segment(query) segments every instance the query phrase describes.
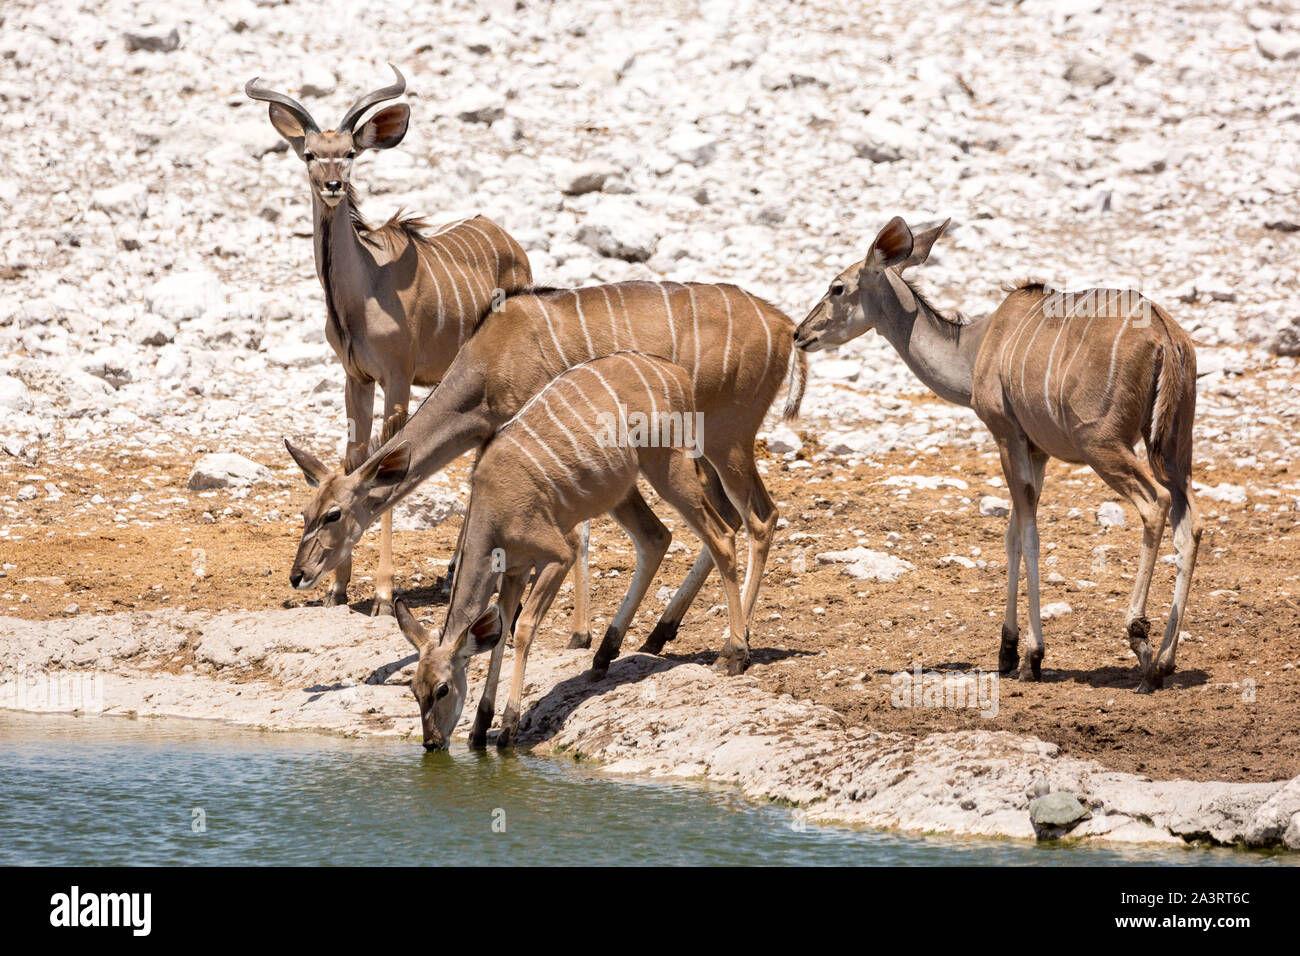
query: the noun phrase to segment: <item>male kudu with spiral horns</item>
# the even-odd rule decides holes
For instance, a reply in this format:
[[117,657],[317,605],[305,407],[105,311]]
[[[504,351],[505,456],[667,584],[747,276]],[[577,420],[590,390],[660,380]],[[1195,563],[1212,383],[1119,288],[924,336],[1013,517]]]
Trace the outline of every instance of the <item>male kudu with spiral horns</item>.
[[[327,308],[326,337],[346,372],[345,404],[349,427],[345,472],[356,469],[363,462],[372,427],[375,383],[384,391],[384,422],[405,420],[412,386],[435,386],[488,309],[504,295],[530,286],[531,272],[525,250],[500,227],[480,215],[425,234],[423,220],[394,218],[380,227],[369,226],[361,216],[351,181],[353,162],[363,151],[394,148],[405,136],[411,111],[405,103],[390,104],[359,123],[368,110],[405,93],[405,78],[394,66],[395,82],[362,97],[348,110],[336,129],[323,131],[302,104],[251,79],[245,88],[248,97],[268,102],[270,122],[306,165],[312,195],[315,261]],[[392,613],[392,516],[383,516],[380,564],[372,613]],[[351,557],[337,565],[326,605],[346,603]],[[290,453],[306,471],[303,453],[285,441]],[[300,576],[290,581],[297,589],[315,585]]]

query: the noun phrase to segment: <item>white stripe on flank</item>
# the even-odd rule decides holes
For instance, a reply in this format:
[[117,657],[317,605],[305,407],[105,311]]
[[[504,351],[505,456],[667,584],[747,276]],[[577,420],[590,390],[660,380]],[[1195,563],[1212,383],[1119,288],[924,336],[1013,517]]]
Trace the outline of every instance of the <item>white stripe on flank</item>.
[[[651,413],[655,418],[657,423],[658,413],[658,408],[655,394],[648,381],[643,374],[638,363],[625,353],[620,353],[619,357],[625,360],[632,368],[634,372],[640,380],[651,403]],[[667,411],[672,411],[671,406]]]
[[722,297],[726,308],[727,328],[727,336],[724,348],[723,362],[724,380],[730,373],[729,356],[733,338],[733,320],[732,309],[729,296],[726,289],[718,286],[718,290]]
[[482,236],[488,247],[492,252],[494,259],[494,272],[499,283],[501,280],[501,272],[500,249],[497,245],[487,233],[480,229],[471,221],[466,221],[467,228]]
[[546,473],[541,464],[533,454],[510,432],[505,436],[532,462],[536,474],[544,479],[566,507],[568,506],[568,499],[553,479]]
[[700,335],[698,321],[698,313],[696,305],[693,286],[687,285],[688,293],[691,309],[694,343],[694,361],[691,370],[692,393],[695,389],[697,372],[700,362]]
[[[558,417],[552,410],[548,401],[543,400],[541,404],[543,409],[555,427],[561,430],[568,438],[573,448],[576,461],[580,466],[590,466],[571,429],[562,423]],[[582,489],[579,487],[580,494]]]
[[1110,395],[1113,379],[1117,354],[1120,341],[1128,326],[1131,319],[1131,315],[1126,315],[1117,334],[1112,347],[1106,390],[1105,395],[1108,399]]
[[1058,374],[1058,409],[1064,411],[1064,390],[1068,377],[1069,371],[1083,346],[1087,341],[1087,335],[1091,325],[1096,316],[1094,315],[1088,318],[1075,349],[1071,355],[1070,361],[1066,365]]
[[1020,339],[1032,318],[1043,306],[1046,300],[1044,295],[1036,305],[1024,314],[1004,341],[1000,353],[999,370],[1004,386],[1009,380],[1012,367],[1014,363],[1014,355]]
[[609,394],[614,403],[616,409],[620,403],[619,397],[609,384],[608,382],[600,372],[590,366],[584,366],[584,368],[596,377]]
[[554,328],[550,312],[544,300],[541,296],[536,296],[532,298],[539,306],[546,322],[547,328],[553,343],[562,362],[566,368],[571,367],[573,363],[570,362],[561,345]]
[[764,366],[770,365],[772,354],[772,340],[771,331],[758,299],[747,292],[743,292],[753,305],[766,335],[766,354]]
[[[455,243],[458,249],[463,250],[465,257],[464,265],[470,270],[467,274],[467,281],[471,276],[474,281],[469,283],[469,291],[481,293],[483,306],[474,310],[475,314],[471,319],[476,323],[479,313],[492,298],[492,288],[480,270],[475,265],[479,257],[476,251],[462,235],[447,235],[445,241]],[[478,286],[477,290],[473,289],[474,284]]]
[[574,304],[578,317],[587,348],[587,359],[591,360],[596,358],[595,351],[588,330],[581,304],[579,290],[571,290],[574,297]]
[[610,329],[612,334],[614,351],[619,351],[620,349],[618,338],[616,315],[605,285],[600,285],[599,288],[605,300],[610,319]]
[[1055,422],[1055,416],[1052,410],[1052,404],[1050,400],[1050,378],[1052,362],[1061,337],[1069,321],[1077,308],[1077,302],[1062,319],[1060,328],[1050,350],[1044,378],[1044,395],[1048,418]]
[[435,334],[441,330],[445,314],[445,307],[440,282],[432,267],[431,263],[424,252],[425,248],[424,244],[416,244],[417,254],[425,266],[426,271],[434,284],[438,299],[437,324],[435,328]]
[[675,328],[670,301],[667,289],[665,283],[658,283],[662,294],[669,328],[671,348],[672,352],[671,358],[673,362],[677,362],[677,341]]
[[635,333],[635,328],[632,323],[630,311],[627,308],[623,290],[624,284],[621,283],[614,286],[615,290],[617,291],[620,303],[620,310],[623,316],[630,340],[631,340],[633,349],[637,349],[638,345]]
[[[587,395],[577,382],[577,381],[571,378],[566,378],[565,381],[580,395],[583,400],[592,410],[595,416],[608,413],[597,406]],[[618,458],[611,460],[610,455],[610,449],[597,443],[607,464],[617,464]],[[583,420],[575,411],[575,416],[579,421]]]
[[552,450],[547,442],[534,430],[526,419],[521,419],[518,424],[555,463],[562,472],[555,477],[564,479],[571,486],[576,487],[577,483],[574,480],[574,475],[570,467]]
[[429,247],[434,251],[443,267],[444,272],[451,282],[457,303],[457,343],[458,349],[463,341],[464,325],[463,318],[465,310],[458,285],[451,276],[450,271],[446,267],[442,252],[437,245],[431,243]]

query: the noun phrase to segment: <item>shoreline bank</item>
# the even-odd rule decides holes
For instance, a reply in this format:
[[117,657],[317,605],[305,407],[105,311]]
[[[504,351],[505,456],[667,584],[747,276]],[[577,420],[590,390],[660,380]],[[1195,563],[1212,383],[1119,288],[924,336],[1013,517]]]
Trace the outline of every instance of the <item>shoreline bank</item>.
[[[1053,743],[1004,731],[964,731],[917,736],[850,727],[830,708],[766,692],[751,677],[725,678],[696,663],[632,653],[614,662],[606,679],[594,683],[587,675],[591,652],[555,649],[541,643],[530,656],[519,745],[599,763],[603,772],[706,780],[736,786],[751,799],[779,801],[800,809],[809,822],[842,823],[911,832],[1024,838],[1055,837],[1137,843],[1211,842],[1222,845],[1300,849],[1300,779],[1262,783],[1156,781],[1062,754]],[[391,618],[365,618],[342,607],[249,612],[158,611],[41,621],[0,618],[0,708],[35,712],[80,710],[126,716],[213,719],[266,730],[310,730],[353,736],[415,736],[419,715],[406,683],[416,658]],[[1083,819],[1037,829],[1029,814],[1034,798],[1064,792],[1080,800]],[[471,669],[470,703],[477,699],[484,658]],[[467,706],[458,734],[467,731],[474,707]]]

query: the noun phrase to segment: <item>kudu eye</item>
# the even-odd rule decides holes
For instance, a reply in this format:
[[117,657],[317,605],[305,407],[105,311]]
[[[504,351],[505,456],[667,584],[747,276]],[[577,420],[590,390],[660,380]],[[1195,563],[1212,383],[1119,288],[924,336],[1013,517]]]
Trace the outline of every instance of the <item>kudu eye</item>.
[[843,282],[837,281],[830,286],[830,294],[834,297],[838,297],[844,294],[845,288]]
[[341,510],[337,508],[333,508],[324,515],[322,521],[323,524],[328,524],[336,522],[341,519]]
[[356,156],[356,150],[349,150],[346,155],[347,160],[354,160]]
[[450,691],[450,686],[444,682],[439,684],[435,687],[434,696],[434,700],[442,700]]
[[316,159],[316,155],[309,151],[303,153],[303,160],[308,163],[312,162]]

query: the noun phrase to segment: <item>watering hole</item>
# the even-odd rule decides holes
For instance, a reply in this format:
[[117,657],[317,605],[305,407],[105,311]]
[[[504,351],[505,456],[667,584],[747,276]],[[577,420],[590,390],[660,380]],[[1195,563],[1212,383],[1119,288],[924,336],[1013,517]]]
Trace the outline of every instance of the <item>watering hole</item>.
[[950,839],[808,824],[788,807],[749,802],[731,788],[685,782],[614,777],[572,761],[496,751],[425,754],[416,742],[356,740],[311,734],[248,731],[200,721],[78,717],[0,713],[0,776],[5,782],[0,808],[0,865],[377,865],[560,864],[1115,865],[1268,865],[1299,862],[1284,856],[1222,849],[1041,845],[1009,840]]

